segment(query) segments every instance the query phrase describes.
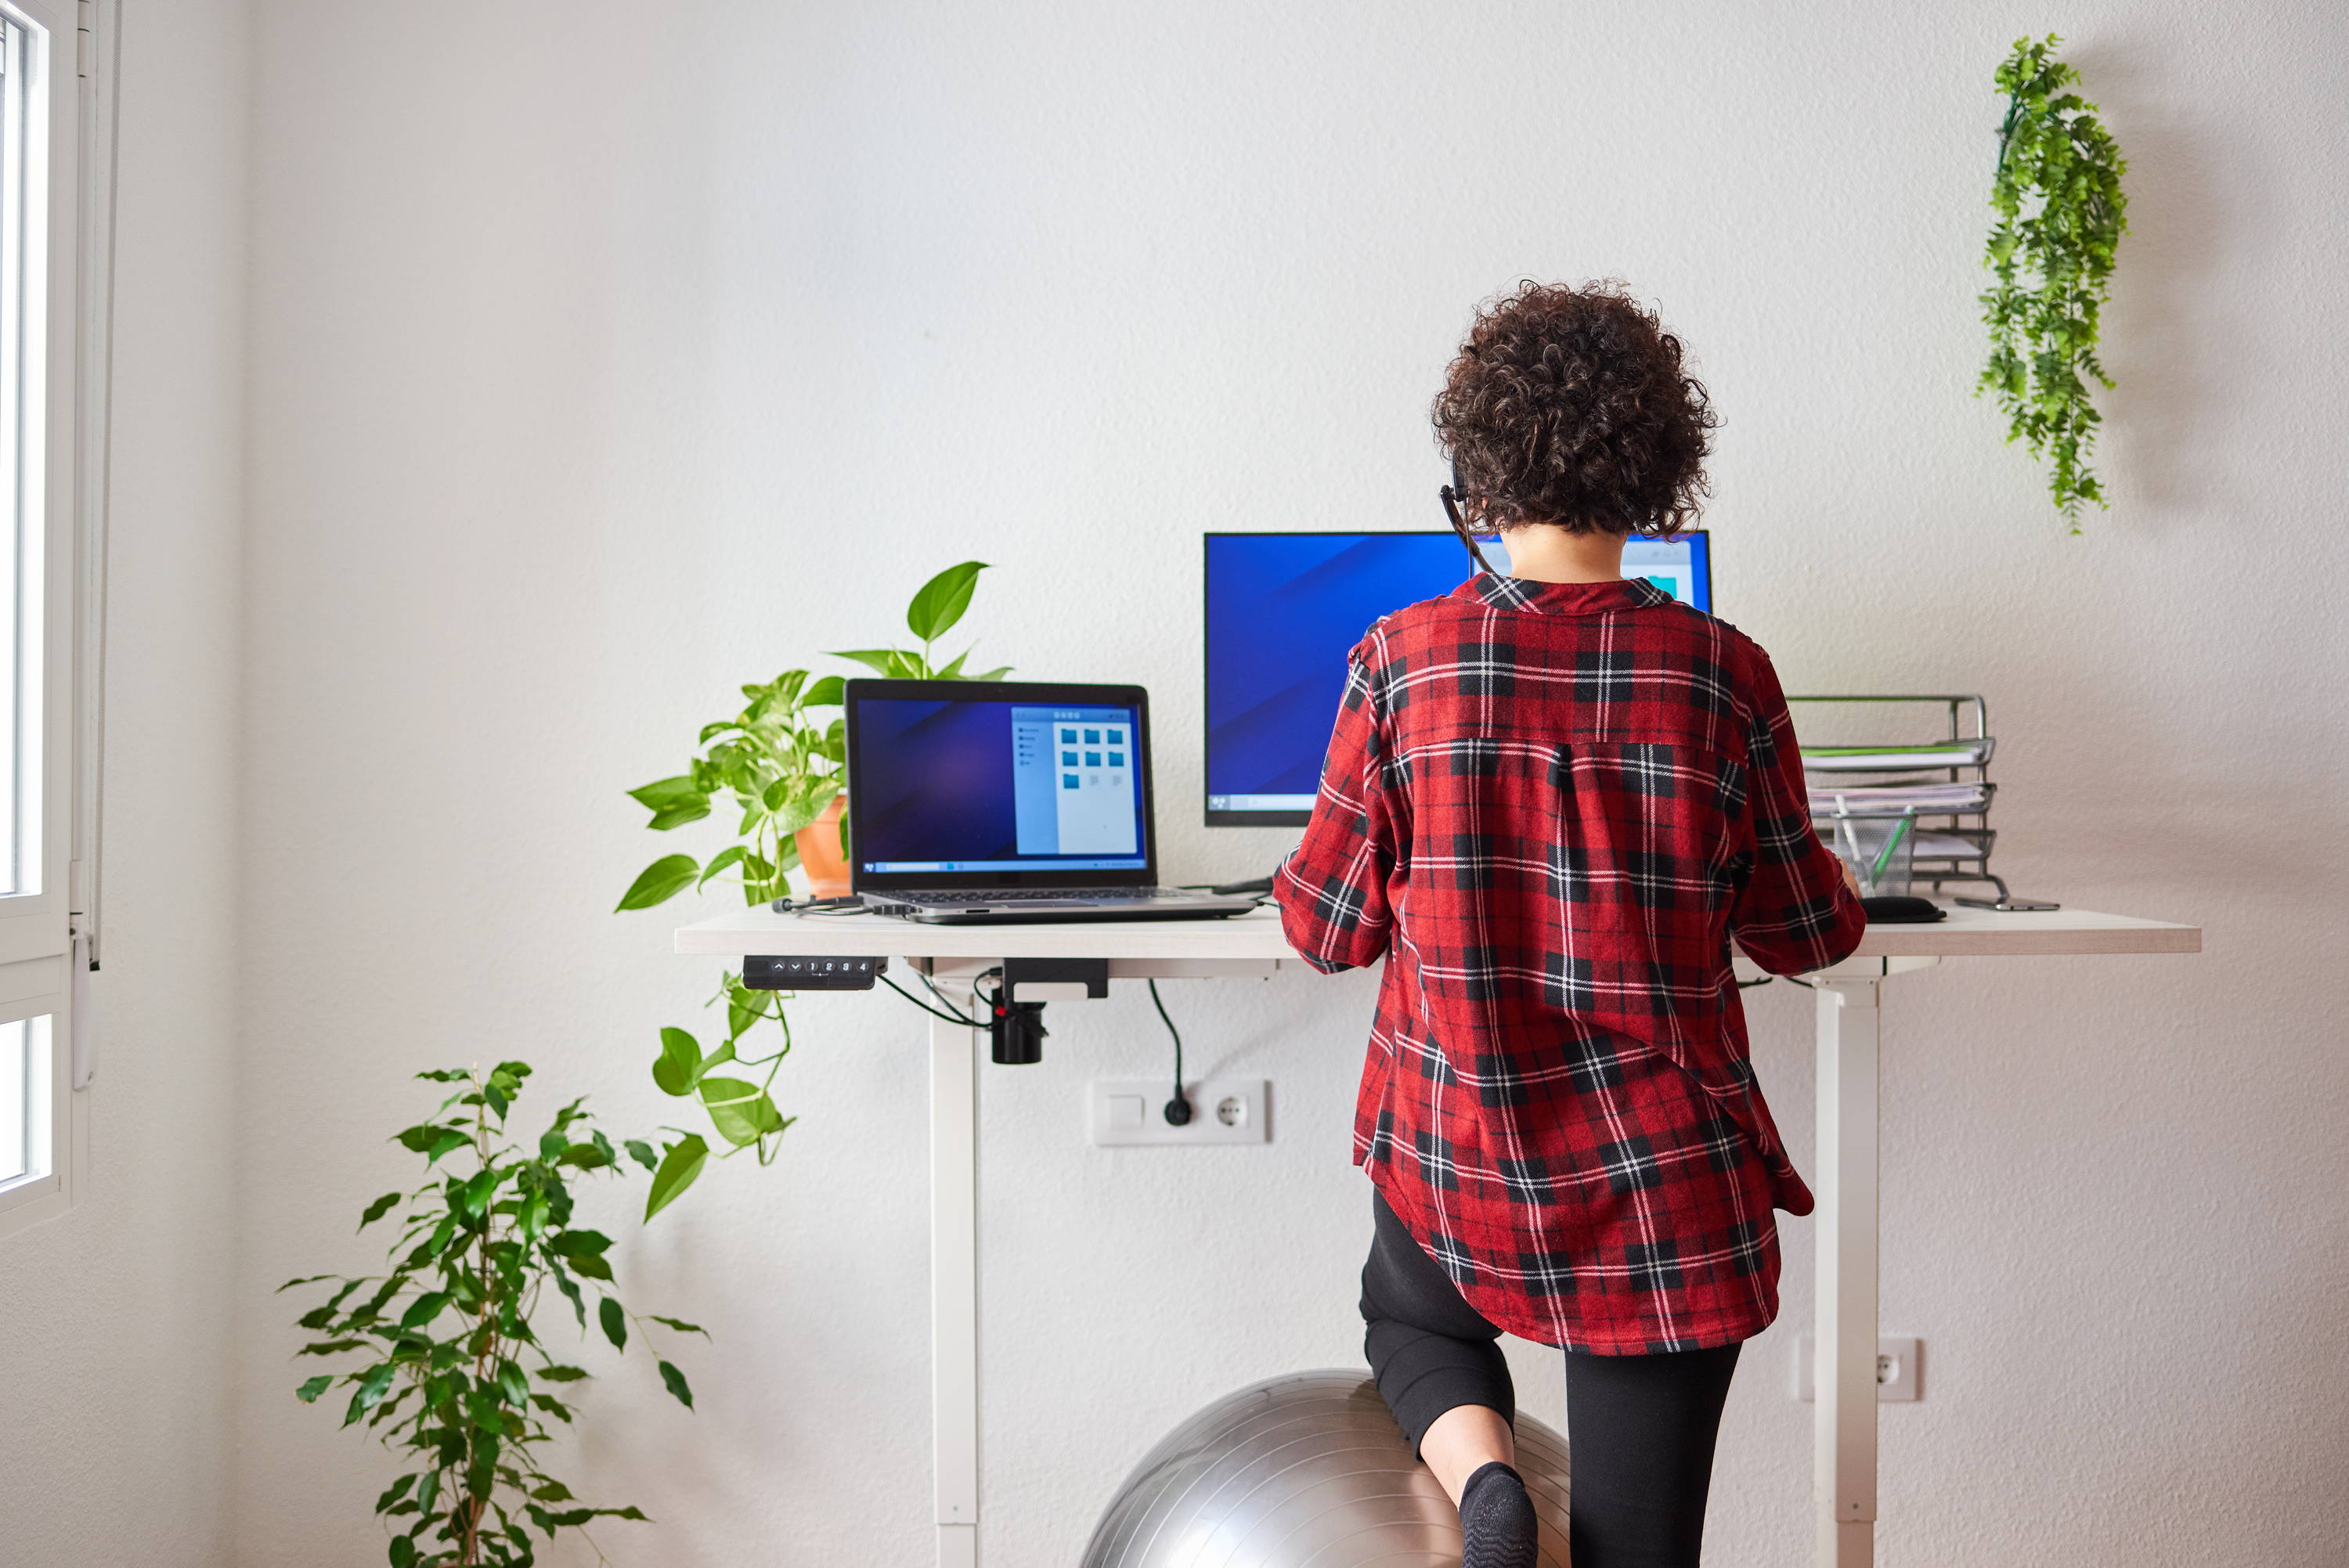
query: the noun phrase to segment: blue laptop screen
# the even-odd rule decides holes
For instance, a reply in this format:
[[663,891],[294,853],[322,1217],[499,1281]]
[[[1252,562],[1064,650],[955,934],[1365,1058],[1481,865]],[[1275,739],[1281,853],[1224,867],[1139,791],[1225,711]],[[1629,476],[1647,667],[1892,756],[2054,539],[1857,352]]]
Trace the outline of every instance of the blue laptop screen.
[[1139,711],[1129,707],[1038,706],[1004,701],[858,699],[854,717],[859,800],[852,829],[854,851],[864,872],[879,873],[1145,869],[1147,862]]
[[[1472,567],[1457,537],[1447,531],[1214,533],[1206,536],[1206,765],[1208,820],[1275,813],[1301,823],[1317,792],[1319,769],[1344,685],[1346,654],[1375,619],[1408,604],[1446,593],[1468,577]],[[1669,541],[1635,535],[1626,545],[1623,574],[1646,579],[1702,611],[1713,608],[1708,536],[1696,531]],[[1495,545],[1486,544],[1487,557],[1505,564]]]

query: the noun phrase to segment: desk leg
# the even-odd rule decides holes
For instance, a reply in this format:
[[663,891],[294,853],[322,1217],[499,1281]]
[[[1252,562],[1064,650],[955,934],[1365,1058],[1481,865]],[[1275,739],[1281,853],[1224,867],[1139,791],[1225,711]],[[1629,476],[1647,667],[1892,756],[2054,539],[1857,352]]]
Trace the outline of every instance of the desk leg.
[[1878,1154],[1879,984],[1875,978],[1817,982],[1817,1178],[1815,1460],[1818,1568],[1871,1568],[1877,1509],[1877,1379],[1878,1231]]
[[976,1032],[959,1025],[936,1019],[930,1026],[930,1123],[932,1342],[935,1516],[937,1568],[973,1568],[977,1562],[978,1476],[978,1337],[976,1165]]

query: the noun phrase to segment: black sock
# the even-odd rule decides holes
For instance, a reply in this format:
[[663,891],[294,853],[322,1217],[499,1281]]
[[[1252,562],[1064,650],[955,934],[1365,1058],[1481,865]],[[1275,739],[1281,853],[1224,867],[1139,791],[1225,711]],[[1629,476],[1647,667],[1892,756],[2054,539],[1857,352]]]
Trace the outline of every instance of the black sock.
[[1464,1537],[1463,1568],[1535,1568],[1537,1554],[1537,1517],[1520,1475],[1509,1465],[1495,1461],[1478,1468],[1464,1484],[1459,1508]]

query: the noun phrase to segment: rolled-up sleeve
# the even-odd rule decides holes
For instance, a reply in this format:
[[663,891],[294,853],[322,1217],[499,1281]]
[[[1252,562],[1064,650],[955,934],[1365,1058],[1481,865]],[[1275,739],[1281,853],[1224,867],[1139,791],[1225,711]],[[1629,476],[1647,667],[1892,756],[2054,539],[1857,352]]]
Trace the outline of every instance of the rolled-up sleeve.
[[1752,874],[1731,909],[1730,930],[1739,947],[1764,970],[1780,975],[1801,974],[1839,962],[1857,947],[1865,930],[1866,913],[1843,880],[1836,857],[1818,839],[1812,827],[1798,745],[1781,686],[1768,659],[1757,652],[1748,735]]
[[1388,887],[1397,861],[1398,779],[1390,779],[1385,734],[1370,663],[1377,655],[1368,639],[1350,655],[1348,682],[1322,769],[1319,790],[1304,838],[1276,875],[1275,886],[1287,941],[1310,965],[1325,973],[1370,965],[1385,953],[1392,925]]

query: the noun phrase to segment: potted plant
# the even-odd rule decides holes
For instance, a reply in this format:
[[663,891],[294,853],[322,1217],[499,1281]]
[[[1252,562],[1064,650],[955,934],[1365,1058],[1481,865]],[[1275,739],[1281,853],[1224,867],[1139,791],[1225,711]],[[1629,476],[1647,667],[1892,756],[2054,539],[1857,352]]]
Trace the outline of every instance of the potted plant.
[[[641,872],[616,906],[621,912],[656,907],[690,887],[732,881],[752,906],[789,896],[792,873],[800,872],[812,897],[848,893],[845,748],[842,676],[791,668],[768,683],[743,686],[746,706],[733,717],[705,725],[687,771],[627,791],[650,815],[647,827],[666,832],[709,817],[722,806],[735,810],[733,841],[702,861],[685,852],[665,855]],[[779,1113],[769,1092],[791,1034],[780,993],[750,990],[730,973],[713,1001],[726,1004],[726,1037],[709,1051],[686,1029],[665,1028],[653,1076],[666,1093],[699,1099],[725,1146],[721,1158],[750,1150],[768,1164],[789,1121]],[[965,616],[984,563],[973,561],[949,567],[925,583],[909,602],[905,623],[920,646],[839,651],[831,655],[896,678],[1000,680],[1010,668],[968,672],[969,647],[940,665],[935,645]],[[647,1202],[647,1219],[697,1178],[710,1151],[698,1136],[685,1139],[666,1155]],[[743,1057],[739,1042],[763,1019],[772,1019],[782,1037],[769,1055]],[[728,1064],[765,1072],[758,1082],[711,1074]]]
[[[578,1224],[570,1182],[583,1176],[622,1173],[620,1152],[574,1099],[532,1145],[509,1141],[508,1116],[532,1068],[510,1060],[483,1074],[473,1068],[429,1071],[419,1078],[458,1086],[432,1118],[399,1131],[395,1140],[423,1160],[427,1179],[413,1190],[385,1193],[364,1209],[360,1230],[397,1212],[398,1233],[383,1275],[315,1275],[287,1282],[281,1291],[333,1281],[339,1288],[298,1323],[317,1336],[299,1355],[360,1358],[353,1369],[308,1377],[295,1397],[314,1404],[339,1381],[351,1390],[342,1425],[362,1424],[403,1458],[403,1468],[374,1505],[392,1531],[387,1554],[393,1568],[521,1567],[535,1561],[533,1528],[546,1540],[604,1517],[645,1521],[637,1507],[587,1507],[538,1461],[554,1421],[571,1425],[588,1371],[553,1348],[560,1331],[539,1314],[550,1284],[573,1307],[583,1346],[588,1335],[587,1292],[596,1294],[595,1325],[616,1352],[626,1352],[634,1326],[642,1344],[647,1322],[682,1334],[706,1331],[671,1317],[636,1318],[614,1294],[609,1236]],[[689,1409],[694,1398],[684,1374],[667,1358],[655,1358],[667,1392]],[[626,1140],[627,1157],[649,1170],[662,1163],[648,1142]]]

